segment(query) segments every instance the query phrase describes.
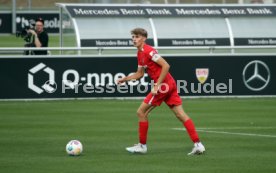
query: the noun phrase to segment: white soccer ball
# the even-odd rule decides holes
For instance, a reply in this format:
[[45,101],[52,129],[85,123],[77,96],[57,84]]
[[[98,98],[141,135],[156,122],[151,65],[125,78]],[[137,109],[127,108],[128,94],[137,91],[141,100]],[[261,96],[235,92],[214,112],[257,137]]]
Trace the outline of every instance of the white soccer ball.
[[66,152],[71,156],[77,156],[81,154],[83,150],[83,147],[80,141],[78,140],[72,140],[68,142],[66,146]]

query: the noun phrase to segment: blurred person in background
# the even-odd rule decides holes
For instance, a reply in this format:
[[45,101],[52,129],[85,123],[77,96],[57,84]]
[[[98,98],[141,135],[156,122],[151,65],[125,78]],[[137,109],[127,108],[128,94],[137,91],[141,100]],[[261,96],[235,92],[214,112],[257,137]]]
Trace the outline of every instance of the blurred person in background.
[[[28,45],[25,47],[39,47],[37,48],[44,47],[48,47],[48,43],[49,39],[48,34],[45,30],[44,32],[44,20],[41,18],[39,18],[35,20],[35,29],[29,29],[28,32],[32,34],[32,42]],[[38,51],[32,51],[32,54],[35,55],[47,55],[47,50],[42,50]]]

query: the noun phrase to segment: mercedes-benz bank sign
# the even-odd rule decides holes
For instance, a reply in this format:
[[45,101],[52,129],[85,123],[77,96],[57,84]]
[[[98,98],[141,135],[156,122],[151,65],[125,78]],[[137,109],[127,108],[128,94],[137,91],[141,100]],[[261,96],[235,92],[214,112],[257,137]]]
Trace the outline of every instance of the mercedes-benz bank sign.
[[269,67],[264,62],[257,60],[255,60],[250,62],[244,67],[242,75],[245,86],[249,89],[253,91],[260,91],[264,89],[269,84],[270,80],[270,76],[271,76]]

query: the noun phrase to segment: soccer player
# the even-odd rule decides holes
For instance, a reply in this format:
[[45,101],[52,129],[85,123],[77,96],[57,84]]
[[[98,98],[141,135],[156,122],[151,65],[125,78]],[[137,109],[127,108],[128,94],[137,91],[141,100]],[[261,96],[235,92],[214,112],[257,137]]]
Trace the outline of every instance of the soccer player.
[[147,136],[149,124],[148,119],[149,114],[156,106],[160,106],[162,102],[165,102],[170,108],[178,119],[182,122],[188,133],[191,139],[194,143],[194,146],[192,150],[188,155],[192,155],[201,154],[205,151],[205,148],[202,143],[201,143],[192,120],[189,117],[184,111],[182,107],[182,101],[179,95],[178,95],[176,83],[174,79],[169,72],[170,65],[162,58],[154,48],[149,45],[145,43],[148,34],[146,30],[142,28],[136,28],[131,31],[132,39],[134,45],[138,50],[137,54],[138,62],[138,68],[136,73],[120,79],[116,82],[119,84],[123,83],[127,81],[134,80],[138,79],[144,76],[144,70],[146,69],[149,76],[154,81],[154,85],[150,93],[149,93],[141,104],[137,111],[137,115],[139,120],[139,143],[131,147],[127,147],[126,150],[132,153],[147,153]]

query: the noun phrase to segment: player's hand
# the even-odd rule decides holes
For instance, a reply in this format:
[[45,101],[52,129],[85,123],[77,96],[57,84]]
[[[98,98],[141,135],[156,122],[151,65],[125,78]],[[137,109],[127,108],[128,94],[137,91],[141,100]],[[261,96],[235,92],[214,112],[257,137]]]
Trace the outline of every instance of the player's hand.
[[157,95],[159,87],[157,84],[154,84],[154,85],[151,91],[152,95]]
[[126,81],[125,78],[120,78],[122,79],[118,79],[116,82],[117,85],[120,85]]

